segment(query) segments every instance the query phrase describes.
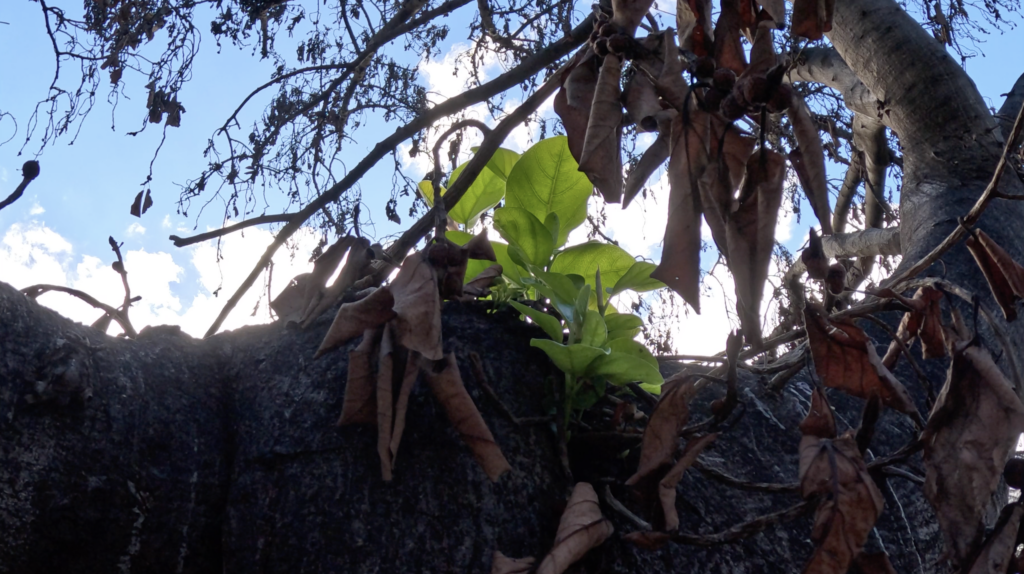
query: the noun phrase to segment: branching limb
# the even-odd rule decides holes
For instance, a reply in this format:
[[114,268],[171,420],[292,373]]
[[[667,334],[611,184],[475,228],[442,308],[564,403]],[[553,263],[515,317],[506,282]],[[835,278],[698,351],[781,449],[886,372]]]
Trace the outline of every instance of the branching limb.
[[40,170],[38,162],[31,160],[24,163],[22,168],[23,180],[11,194],[7,198],[0,202],[0,210],[10,205],[22,196],[29,183],[39,175]]
[[802,51],[790,73],[790,80],[813,82],[823,84],[840,92],[847,107],[852,111],[876,118],[879,108],[878,100],[847,64],[834,48],[810,48]]
[[80,299],[90,305],[105,312],[117,322],[128,337],[135,338],[137,333],[131,324],[126,314],[112,307],[101,302],[84,292],[79,290],[67,287],[45,284],[40,284],[21,289],[21,292],[32,299],[36,299],[41,295],[49,291],[62,292],[71,295]]
[[862,171],[863,168],[861,154],[853,153],[851,159],[851,163],[848,167],[845,175],[844,180],[839,192],[833,216],[833,229],[835,233],[840,233],[844,232],[849,218],[849,212],[858,189],[863,180]]
[[[431,108],[409,123],[399,128],[390,136],[381,141],[342,179],[294,215],[279,232],[250,273],[231,297],[204,336],[210,337],[218,331],[224,320],[270,262],[278,249],[314,214],[325,206],[337,200],[358,181],[382,158],[393,151],[397,145],[438,120],[496,95],[514,86],[537,73],[581,45],[588,38],[593,26],[593,18],[589,17],[573,30],[573,35],[558,41],[537,52],[518,66],[488,82],[449,99]],[[406,247],[402,254],[421,237],[423,232]],[[467,180],[471,179],[467,165]]]
[[208,240],[223,236],[248,227],[264,224],[286,222],[290,220],[295,214],[283,213],[282,214],[264,215],[249,219],[218,229],[195,235],[190,237],[182,238],[176,235],[169,236],[169,239],[173,242],[176,247],[183,247]]
[[757,534],[772,526],[790,521],[814,510],[817,506],[817,499],[810,499],[780,511],[762,516],[734,526],[721,532],[705,535],[698,535],[680,532],[673,534],[671,539],[676,543],[699,546],[712,546],[737,541]]

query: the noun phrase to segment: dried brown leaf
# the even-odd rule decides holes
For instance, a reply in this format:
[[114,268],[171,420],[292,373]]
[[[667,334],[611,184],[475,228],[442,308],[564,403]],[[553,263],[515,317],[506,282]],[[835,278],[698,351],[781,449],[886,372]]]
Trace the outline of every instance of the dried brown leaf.
[[507,557],[499,551],[496,550],[493,555],[491,574],[531,574],[535,560],[532,556],[518,559]]
[[474,236],[463,247],[468,258],[495,262],[497,259],[491,243],[488,238],[488,232],[486,226],[481,232]]
[[1020,502],[1006,505],[1001,512],[995,527],[969,571],[969,574],[1003,574],[1014,571],[1009,570],[1010,564],[1015,558],[1019,528],[1024,509]]
[[1002,310],[1007,321],[1013,321],[1017,318],[1016,301],[1024,297],[1024,269],[1014,261],[1012,257],[983,231],[977,230],[966,241],[967,246],[984,275],[997,302]]
[[580,559],[591,549],[598,546],[614,532],[613,526],[601,513],[597,494],[589,483],[579,482],[575,486],[559,523],[554,546],[538,567],[536,574],[561,574],[572,564]]
[[676,498],[676,488],[684,473],[696,460],[698,455],[717,438],[718,434],[714,433],[695,438],[688,441],[679,459],[659,483],[658,490],[665,523],[664,530],[670,532],[679,529],[679,519],[675,504]]
[[[652,116],[661,111],[661,103],[654,84],[647,74],[639,71],[634,71],[627,81],[623,91],[623,101],[626,112],[626,118],[629,123],[635,124],[637,132],[649,132],[655,129],[649,122],[645,122],[644,119]],[[655,76],[660,73],[662,63],[659,58],[657,62],[658,66]],[[649,68],[655,68],[652,64]]]
[[746,55],[742,45],[740,28],[741,24],[740,5],[742,0],[721,0],[721,11],[715,27],[714,38],[714,51],[713,55],[719,68],[731,69],[738,76],[742,74],[747,67]]
[[645,550],[657,550],[664,546],[667,542],[671,540],[671,534],[666,532],[648,531],[637,531],[623,535],[623,539]]
[[963,565],[980,545],[984,531],[983,515],[997,487],[1005,464],[1024,428],[1024,408],[1009,382],[985,349],[967,342],[956,345],[946,381],[933,409],[921,438],[924,445],[925,494],[935,509],[946,544],[956,564]]
[[758,24],[751,49],[750,58],[750,65],[746,71],[745,76],[763,75],[776,65],[777,57],[774,47],[773,40],[773,31],[775,27],[774,23],[770,21],[763,21]]
[[760,5],[768,15],[776,24],[776,26],[780,28],[785,25],[785,0],[759,0]]
[[676,0],[676,15],[679,44],[680,48],[691,51],[699,57],[712,54],[714,47],[714,33],[711,19],[712,7],[710,0]]
[[454,353],[450,353],[433,368],[424,368],[424,374],[434,394],[444,409],[448,418],[462,439],[469,447],[477,461],[491,480],[496,481],[503,474],[511,468],[463,384]]
[[578,52],[574,59],[574,63],[562,75],[562,85],[554,100],[554,110],[561,120],[565,129],[571,154],[578,162],[581,158],[591,111],[593,96],[597,83],[599,71],[599,61],[593,52],[589,49]]
[[743,183],[738,204],[734,208],[727,221],[726,232],[729,256],[728,264],[735,281],[737,300],[737,311],[745,338],[748,343],[756,346],[761,340],[760,308],[774,244],[775,229],[782,200],[785,163],[781,154],[762,148],[750,156],[746,165],[746,176]]
[[328,351],[347,342],[369,329],[380,326],[395,317],[396,313],[393,309],[395,300],[388,285],[377,289],[359,301],[343,304],[339,309],[319,348],[313,358],[317,358]]
[[660,467],[670,464],[673,456],[677,449],[679,436],[689,417],[688,401],[692,392],[693,383],[669,380],[662,386],[662,394],[652,413],[643,435],[640,460],[637,472],[626,481],[625,485],[634,485],[642,478],[649,475]]
[[[334,283],[322,291],[322,295],[315,304],[311,301],[302,322],[303,329],[329,308],[336,304],[341,299],[345,292],[369,271],[374,255],[369,242],[366,238],[353,238],[346,261]],[[328,274],[333,273],[333,267]]]
[[[412,390],[415,385],[420,369],[418,353],[403,350],[398,354],[401,359],[403,374],[401,380],[399,395],[394,408],[394,423],[389,448],[391,455],[391,464],[394,469],[398,450],[404,431],[409,398]],[[394,384],[393,380],[392,389]]]
[[378,354],[378,348],[383,330],[379,328],[367,330],[361,343],[354,349],[349,352],[348,371],[342,413],[337,423],[339,426],[353,424],[375,424],[377,419],[376,412],[375,391],[376,383],[373,357]]
[[668,216],[663,245],[662,260],[650,277],[660,280],[677,293],[698,313],[700,312],[699,289],[700,278],[701,220],[702,209],[698,183],[708,164],[708,148],[710,125],[710,114],[694,110],[677,116],[673,119],[668,174],[670,189]]
[[384,481],[392,481],[393,459],[390,447],[393,428],[394,402],[393,391],[394,359],[395,349],[391,324],[385,326],[379,349],[376,394],[377,403],[378,453],[381,463],[382,477]]
[[812,41],[819,40],[832,29],[832,24],[835,0],[794,0],[791,21],[791,33],[795,36],[800,36]]
[[859,327],[848,321],[829,319],[824,309],[810,304],[805,307],[804,318],[815,369],[825,386],[839,389],[854,396],[866,399],[876,393],[886,406],[918,418],[919,414],[909,394],[903,386],[882,363],[875,350],[873,342]]
[[[342,259],[357,239],[352,236],[345,236],[340,238],[327,248],[314,263],[314,270],[310,273],[296,276],[291,283],[271,305],[282,319],[286,320],[303,321],[309,312],[316,308],[324,297],[326,289],[326,281],[333,275]],[[282,311],[278,311],[275,305],[284,307],[285,301],[278,302],[293,288],[302,303],[291,302],[288,313]],[[296,306],[301,307],[296,314],[293,309]],[[301,276],[305,278],[301,280],[301,289],[299,285]],[[296,294],[290,294],[286,297],[293,297]]]
[[274,300],[270,302],[270,307],[274,312],[279,321],[287,322],[300,320],[307,306],[306,292],[312,277],[312,273],[303,273],[295,276]]
[[789,117],[797,143],[799,147],[789,154],[789,160],[797,174],[799,181],[821,227],[823,236],[833,234],[823,147],[820,139],[817,127],[803,98],[793,92],[789,110]]
[[468,295],[477,296],[484,296],[489,292],[488,289],[495,279],[501,276],[503,272],[503,267],[499,264],[495,264],[486,268],[470,281],[464,285],[463,291]]
[[862,574],[897,574],[890,562],[888,554],[884,552],[876,553],[862,553],[858,555],[854,562],[854,569],[850,572]]
[[667,135],[659,135],[653,144],[644,152],[636,165],[629,173],[626,181],[622,203],[623,210],[627,207],[644,186],[650,177],[669,157],[669,140]]
[[626,33],[630,35],[634,35],[639,25],[645,17],[653,4],[653,0],[612,0],[613,13],[611,18],[611,22],[625,29]]
[[815,388],[812,394],[810,407],[807,415],[801,423],[799,427],[802,435],[823,438],[835,438],[837,433],[835,419],[829,403],[825,394],[821,389]]
[[579,170],[585,173],[608,203],[620,203],[622,195],[622,162],[621,158],[622,112],[620,83],[622,71],[622,60],[618,55],[610,54],[604,58],[595,89],[582,155],[579,161]]
[[807,270],[808,277],[815,280],[825,280],[829,269],[829,258],[825,255],[821,238],[817,233],[813,227],[809,232],[809,245],[801,254],[801,260],[804,264]]
[[817,495],[823,495],[816,512],[811,538],[815,545],[815,550],[804,570],[807,574],[845,574],[860,551],[884,506],[884,499],[868,472],[854,439],[848,434],[836,439],[830,439],[809,435],[804,435],[800,442],[799,473],[802,495],[806,498]]
[[757,141],[744,135],[733,125],[719,120],[716,116],[712,116],[711,162],[698,183],[700,192],[704,218],[721,253],[728,259],[728,251],[726,223],[733,206],[734,196],[742,181],[748,159]]
[[418,352],[426,358],[432,360],[437,360],[443,357],[441,338],[441,301],[437,285],[435,270],[421,251],[407,257],[390,287],[395,300],[394,309],[396,315],[391,324],[397,344]]

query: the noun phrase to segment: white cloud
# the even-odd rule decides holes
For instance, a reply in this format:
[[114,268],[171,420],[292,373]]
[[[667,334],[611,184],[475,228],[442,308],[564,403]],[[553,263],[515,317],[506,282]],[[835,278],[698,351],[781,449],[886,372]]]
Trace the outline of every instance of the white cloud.
[[146,228],[137,222],[133,222],[126,230],[126,234],[130,236],[139,235],[144,235],[146,231]]
[[172,227],[172,223],[169,214],[166,214],[161,223],[161,227],[164,229],[169,229]]
[[34,216],[39,215],[45,213],[45,209],[36,201],[35,201],[30,209],[29,214]]

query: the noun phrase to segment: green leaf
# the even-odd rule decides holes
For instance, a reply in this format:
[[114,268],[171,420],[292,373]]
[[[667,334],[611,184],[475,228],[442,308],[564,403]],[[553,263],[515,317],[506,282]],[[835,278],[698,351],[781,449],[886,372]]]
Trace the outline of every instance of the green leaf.
[[550,267],[551,271],[567,274],[578,274],[584,277],[588,284],[596,286],[596,271],[600,268],[603,283],[615,285],[636,262],[628,252],[615,245],[597,242],[589,242],[565,249],[556,256]]
[[[434,189],[431,180],[423,180],[418,183],[418,189],[421,195],[428,205],[428,206],[433,207],[434,203]],[[441,190],[442,197],[446,193],[447,189],[442,185]]]
[[644,361],[656,369],[659,367],[658,361],[646,346],[636,341],[629,339],[622,338],[609,341],[607,345],[613,353],[620,353],[636,357]]
[[493,222],[495,228],[510,245],[518,246],[526,255],[529,263],[542,267],[546,267],[550,260],[554,245],[550,232],[538,218],[525,209],[513,207],[504,207],[495,210]]
[[495,252],[497,263],[501,264],[503,269],[503,276],[517,285],[524,286],[523,277],[528,275],[527,271],[522,267],[515,263],[509,253],[509,245],[498,241],[491,241],[491,245]]
[[[448,215],[455,221],[464,225],[470,226],[475,224],[480,214],[497,205],[504,196],[506,187],[505,180],[501,178],[491,170],[485,168],[470,185],[460,200],[449,210]],[[461,174],[468,162],[459,166],[453,171],[449,180],[449,186],[453,185]]]
[[663,283],[650,277],[650,274],[657,268],[656,264],[644,261],[636,261],[614,285],[609,291],[609,296],[614,296],[626,290],[632,290],[638,292],[645,292],[661,288],[667,286]]
[[585,285],[580,290],[576,298],[574,319],[578,325],[582,322],[586,315],[590,306],[591,294],[592,290],[590,285]]
[[549,213],[544,220],[544,224],[551,234],[553,243],[557,244],[560,230],[560,223],[559,216],[555,213]]
[[[521,157],[519,153],[503,148],[498,148],[487,164],[486,167],[495,173],[495,175],[506,182],[512,169]],[[478,145],[471,148],[474,154],[479,150]]]
[[597,347],[603,347],[607,340],[607,330],[604,319],[597,311],[588,310],[585,315],[580,337],[581,344]]
[[663,384],[664,380],[658,369],[642,359],[629,354],[614,351],[606,355],[597,357],[590,363],[585,376],[603,376],[612,384],[621,385],[632,382],[639,382],[646,385],[657,386]]
[[544,221],[549,213],[556,213],[560,221],[560,228],[556,248],[564,245],[570,232],[586,220],[587,202],[594,189],[585,174],[578,171],[578,164],[569,151],[566,136],[557,136],[540,141],[526,151],[512,169],[509,175],[506,188],[506,206],[524,208],[535,215],[540,221]]
[[640,328],[631,329],[609,330],[608,337],[609,340],[624,339],[628,339],[632,340],[641,332]]
[[531,339],[531,346],[536,347],[544,351],[560,370],[574,376],[581,376],[587,371],[587,367],[597,358],[607,356],[605,351],[600,348],[581,344],[563,345],[550,340],[538,339]]
[[554,341],[559,342],[563,341],[563,332],[561,323],[556,317],[524,305],[515,301],[509,301],[513,307],[532,320],[544,330]]
[[574,317],[574,311],[576,307],[576,301],[580,291],[567,276],[557,273],[538,271],[534,274],[542,285],[538,285],[538,291],[542,292],[556,307],[566,320],[572,321]]
[[605,321],[609,331],[633,329],[641,328],[643,324],[642,319],[636,315],[621,313],[614,314],[606,314]]

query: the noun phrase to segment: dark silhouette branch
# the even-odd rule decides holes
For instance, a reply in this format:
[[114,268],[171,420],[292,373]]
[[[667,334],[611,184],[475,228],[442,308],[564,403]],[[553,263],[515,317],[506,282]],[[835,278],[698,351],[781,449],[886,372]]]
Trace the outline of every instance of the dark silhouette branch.
[[294,214],[285,213],[281,214],[265,215],[249,219],[218,229],[195,235],[190,237],[182,238],[176,235],[170,235],[169,239],[174,242],[175,247],[182,247],[190,245],[226,235],[245,228],[257,225],[286,222],[290,220]]
[[99,301],[85,292],[75,289],[67,287],[45,284],[40,284],[21,289],[22,293],[34,300],[44,293],[52,291],[61,292],[74,296],[94,307],[103,311],[117,322],[128,337],[133,338],[137,337],[137,333],[126,314],[114,308]]
[[38,162],[31,160],[24,163],[22,168],[23,180],[11,194],[7,198],[0,202],[0,210],[10,205],[19,199],[23,194],[29,183],[39,175],[40,170]]

